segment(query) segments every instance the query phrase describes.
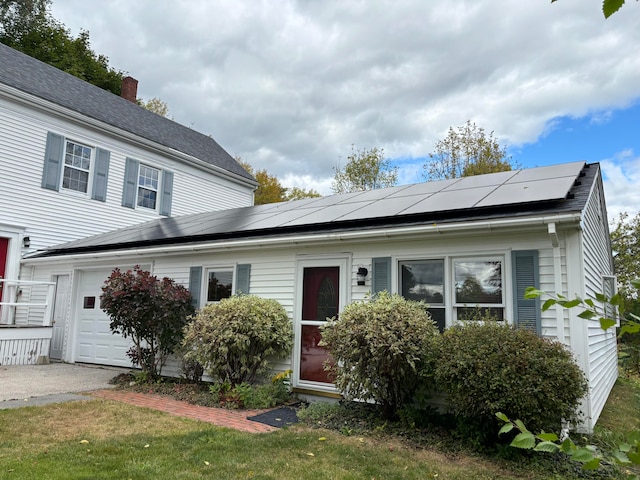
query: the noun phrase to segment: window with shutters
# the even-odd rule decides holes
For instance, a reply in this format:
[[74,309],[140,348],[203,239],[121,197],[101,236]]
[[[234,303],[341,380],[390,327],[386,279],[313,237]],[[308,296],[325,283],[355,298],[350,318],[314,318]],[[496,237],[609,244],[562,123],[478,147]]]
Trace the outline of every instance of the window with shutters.
[[138,160],[127,157],[125,167],[125,174],[122,201],[123,206],[134,209],[138,208],[151,210],[165,216],[171,216],[171,211],[173,183],[174,173],[142,163]]
[[63,172],[61,188],[65,190],[69,190],[82,193],[89,193],[90,178],[92,165],[93,149],[85,145],[67,140],[65,143]]

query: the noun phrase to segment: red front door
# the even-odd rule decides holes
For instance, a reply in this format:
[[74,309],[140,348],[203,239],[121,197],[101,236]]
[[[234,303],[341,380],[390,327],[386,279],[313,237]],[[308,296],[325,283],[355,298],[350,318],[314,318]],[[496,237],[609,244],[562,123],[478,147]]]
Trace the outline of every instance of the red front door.
[[[9,241],[9,239],[0,237],[0,279],[5,279],[7,261]],[[2,301],[2,293],[4,284],[0,281],[0,301]]]

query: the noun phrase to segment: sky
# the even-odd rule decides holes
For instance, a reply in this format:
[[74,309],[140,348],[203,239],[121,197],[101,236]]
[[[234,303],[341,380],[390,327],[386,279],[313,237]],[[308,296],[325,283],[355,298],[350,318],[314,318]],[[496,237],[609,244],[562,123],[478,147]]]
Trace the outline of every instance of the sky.
[[469,120],[496,137],[516,165],[525,168],[578,161],[601,162],[609,219],[613,220],[623,211],[635,215],[640,209],[640,3],[630,1],[606,21],[601,12],[601,0],[516,1],[510,0],[453,0],[429,3],[423,0],[261,0],[52,0],[51,14],[77,35],[81,29],[89,31],[92,50],[109,58],[109,65],[138,79],[138,98],[159,98],[168,104],[171,119],[211,136],[232,155],[277,176],[284,185],[315,189],[329,195],[334,168],[344,165],[352,149],[380,148],[399,172],[399,184],[423,182],[425,160],[450,127],[457,128]]

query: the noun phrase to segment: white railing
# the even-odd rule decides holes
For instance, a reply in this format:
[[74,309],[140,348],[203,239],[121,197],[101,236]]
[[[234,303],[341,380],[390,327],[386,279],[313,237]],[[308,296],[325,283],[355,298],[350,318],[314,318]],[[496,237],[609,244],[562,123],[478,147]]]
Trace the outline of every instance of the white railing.
[[50,282],[0,279],[0,286],[2,286],[2,295],[0,299],[0,324],[7,325],[34,325],[48,327],[52,325],[52,313],[56,283]]

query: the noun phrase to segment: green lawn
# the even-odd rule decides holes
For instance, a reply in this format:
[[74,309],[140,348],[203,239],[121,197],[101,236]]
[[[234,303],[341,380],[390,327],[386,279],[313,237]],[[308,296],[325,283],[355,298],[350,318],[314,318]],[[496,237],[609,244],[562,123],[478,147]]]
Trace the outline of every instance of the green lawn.
[[[339,433],[296,426],[268,434],[247,434],[110,401],[93,400],[88,401],[0,411],[0,479],[198,479],[202,478],[231,479],[378,479],[472,479],[568,478],[521,467],[516,462],[494,461],[467,452],[443,453],[434,448],[411,448],[400,440],[379,435],[363,436],[344,436]],[[639,399],[640,387],[623,383],[614,389],[614,403],[628,403],[630,399]],[[607,410],[603,429],[610,432],[616,416]],[[637,407],[627,413],[637,419]]]

